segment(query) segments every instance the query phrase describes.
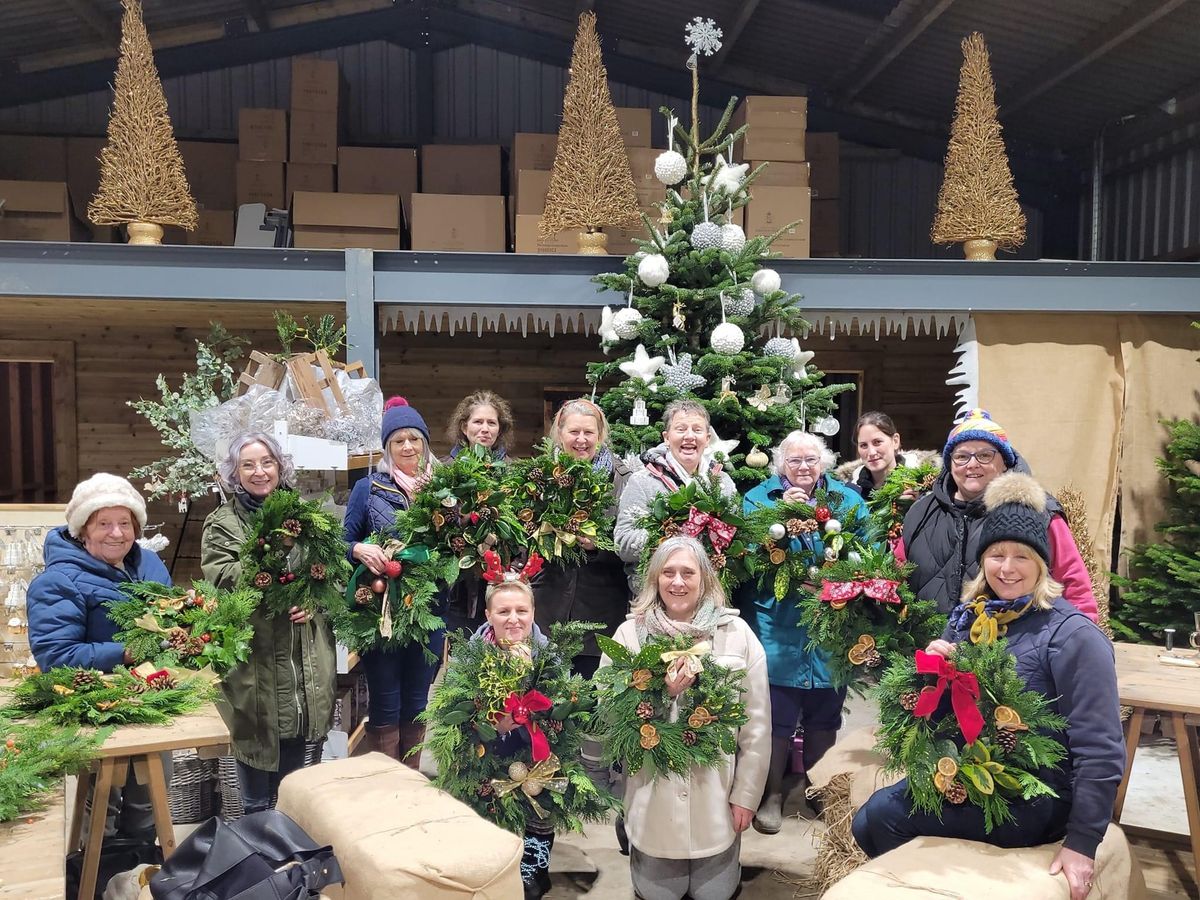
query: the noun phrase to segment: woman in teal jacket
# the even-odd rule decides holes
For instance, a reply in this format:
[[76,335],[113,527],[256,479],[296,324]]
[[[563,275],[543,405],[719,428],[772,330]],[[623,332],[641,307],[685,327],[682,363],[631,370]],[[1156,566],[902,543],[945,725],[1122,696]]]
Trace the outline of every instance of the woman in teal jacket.
[[[772,584],[750,584],[744,587],[739,598],[749,624],[763,644],[766,653],[772,708],[772,750],[767,785],[753,823],[757,831],[771,835],[781,830],[785,772],[797,727],[803,730],[803,760],[805,772],[819,760],[835,742],[847,689],[833,687],[826,653],[808,647],[808,631],[799,624],[800,615],[795,596],[791,594],[782,601],[775,600]],[[800,430],[788,433],[774,453],[777,473],[747,493],[743,504],[747,512],[785,502],[809,502],[819,489],[830,493],[844,518],[864,503],[857,492],[823,473],[834,458],[820,437]],[[820,557],[826,549],[818,531],[792,538],[791,552],[810,550]]]

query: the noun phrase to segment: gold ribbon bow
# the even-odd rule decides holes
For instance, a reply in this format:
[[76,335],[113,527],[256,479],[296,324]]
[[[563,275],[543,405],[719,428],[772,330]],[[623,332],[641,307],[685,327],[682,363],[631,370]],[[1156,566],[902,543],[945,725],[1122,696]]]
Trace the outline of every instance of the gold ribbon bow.
[[564,776],[556,775],[561,764],[556,755],[551,754],[548,758],[538,763],[531,769],[524,763],[519,761],[511,764],[508,770],[509,779],[492,779],[491,783],[497,795],[503,797],[520,788],[537,816],[543,819],[548,818],[548,812],[534,799],[545,790],[560,794],[564,793],[570,781]]
[[684,674],[691,676],[698,675],[703,669],[702,657],[711,654],[711,645],[706,641],[700,641],[689,648],[682,650],[673,650],[662,653],[660,658],[664,662],[669,664],[676,660],[682,660],[681,667]]

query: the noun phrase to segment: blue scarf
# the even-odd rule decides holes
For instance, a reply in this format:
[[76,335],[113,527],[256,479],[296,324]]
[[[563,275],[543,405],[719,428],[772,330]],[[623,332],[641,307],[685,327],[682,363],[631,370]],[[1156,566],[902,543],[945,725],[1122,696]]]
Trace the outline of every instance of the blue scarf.
[[607,473],[611,476],[614,470],[614,458],[610,449],[606,446],[600,448],[593,460],[592,466],[595,471],[602,471]]
[[949,613],[949,626],[955,634],[968,633],[972,643],[989,643],[1006,634],[1008,624],[1026,613],[1033,605],[1033,595],[1026,595],[1009,601],[981,596],[974,600],[962,602]]

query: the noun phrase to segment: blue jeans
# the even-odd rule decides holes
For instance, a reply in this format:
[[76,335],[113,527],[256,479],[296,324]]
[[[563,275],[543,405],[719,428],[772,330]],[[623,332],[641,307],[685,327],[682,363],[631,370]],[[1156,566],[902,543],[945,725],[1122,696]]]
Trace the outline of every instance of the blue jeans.
[[375,727],[412,722],[426,707],[429,689],[438,669],[444,641],[444,631],[438,630],[430,635],[428,648],[435,656],[433,663],[428,662],[421,647],[415,644],[395,649],[374,649],[363,652],[362,661],[366,673],[369,693],[368,703],[370,724]]
[[971,840],[1008,848],[1035,846],[1059,840],[1065,833],[1071,805],[1057,798],[1040,797],[1030,801],[1010,800],[1013,820],[993,828],[990,834],[985,833],[983,811],[967,802],[961,805],[943,804],[940,817],[913,810],[910,798],[906,796],[907,778],[894,785],[876,791],[854,817],[852,827],[854,839],[869,857],[878,856],[923,835]]

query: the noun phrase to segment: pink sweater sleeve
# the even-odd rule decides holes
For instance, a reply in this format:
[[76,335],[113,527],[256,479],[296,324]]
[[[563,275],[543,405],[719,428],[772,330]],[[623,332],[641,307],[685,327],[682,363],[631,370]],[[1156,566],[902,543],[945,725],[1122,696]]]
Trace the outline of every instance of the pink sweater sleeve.
[[1067,522],[1062,516],[1054,515],[1048,529],[1049,548],[1053,563],[1050,570],[1052,577],[1062,585],[1064,598],[1095,622],[1098,617],[1098,610],[1088,573]]

